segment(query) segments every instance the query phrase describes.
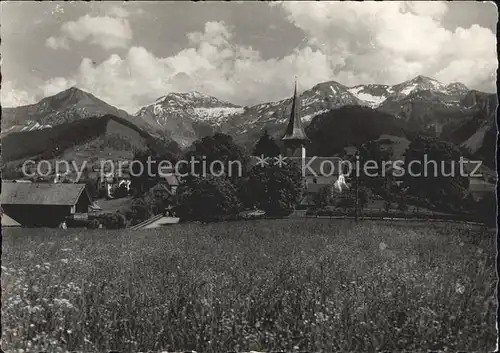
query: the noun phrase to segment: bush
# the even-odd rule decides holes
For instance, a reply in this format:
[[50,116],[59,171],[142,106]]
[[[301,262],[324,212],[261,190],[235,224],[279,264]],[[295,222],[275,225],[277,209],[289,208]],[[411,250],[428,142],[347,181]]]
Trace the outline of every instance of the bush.
[[129,208],[125,213],[126,219],[133,225],[137,224],[151,217],[152,216],[151,209],[147,202],[142,198],[135,198]]
[[179,216],[184,220],[219,220],[226,216],[238,214],[242,210],[242,205],[236,188],[227,177],[221,177],[209,176],[205,177],[191,178],[186,184],[179,187],[177,194],[179,204],[176,210]]
[[174,205],[174,198],[172,194],[168,191],[161,185],[157,184],[145,193],[143,197],[150,210],[149,214],[153,215],[163,213],[167,207]]
[[114,213],[104,214],[100,216],[101,220],[101,222],[107,230],[108,229],[118,229],[125,228],[126,224],[126,220],[125,216],[117,212],[118,213]]
[[401,213],[406,213],[408,210],[408,205],[402,200],[400,201],[399,201],[397,206],[397,210],[403,212]]
[[295,164],[289,164],[281,167],[277,166],[268,166],[262,167],[256,166],[251,170],[244,186],[245,204],[257,207],[265,211],[267,215],[274,216],[284,216],[290,214],[298,203],[303,193],[303,183],[301,173]]
[[93,219],[88,222],[87,227],[89,229],[98,229],[101,223],[98,219]]

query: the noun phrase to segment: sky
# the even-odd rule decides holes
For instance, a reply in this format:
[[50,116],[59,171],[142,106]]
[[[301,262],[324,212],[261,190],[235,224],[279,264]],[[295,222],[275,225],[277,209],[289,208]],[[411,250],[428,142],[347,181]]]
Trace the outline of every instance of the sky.
[[197,91],[240,105],[247,105],[283,99],[292,95],[295,77],[300,91],[307,89],[318,83],[333,80],[348,86],[373,83],[394,85],[422,74],[446,83],[462,82],[470,88],[490,92],[496,92],[496,35],[497,9],[493,2],[426,2],[422,1],[346,2],[134,2],[5,2],[1,5],[1,63],[2,77],[1,102],[3,107],[26,105],[74,86],[89,92],[108,103],[132,113],[167,93]]

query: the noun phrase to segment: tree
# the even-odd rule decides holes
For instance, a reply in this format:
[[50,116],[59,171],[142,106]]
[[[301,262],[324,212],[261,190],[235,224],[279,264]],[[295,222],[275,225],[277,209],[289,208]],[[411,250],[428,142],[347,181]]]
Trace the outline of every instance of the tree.
[[245,194],[246,204],[250,204],[263,210],[269,215],[285,215],[291,213],[302,196],[304,187],[300,170],[295,163],[288,163],[280,167],[276,165],[268,165],[263,167],[255,166],[250,172],[245,187]]
[[156,150],[149,145],[142,149],[135,149],[133,161],[130,166],[131,176],[131,187],[135,192],[136,196],[141,195],[157,184],[161,179],[160,173],[165,172],[165,170],[160,170],[160,166],[163,168],[169,166],[167,163],[168,161],[173,168],[177,162],[177,157],[173,152],[167,151],[160,151]]
[[254,149],[253,154],[255,156],[259,156],[274,157],[278,156],[281,152],[279,147],[276,143],[274,139],[269,135],[267,130],[265,130],[261,137],[257,142]]
[[334,199],[333,201],[334,193],[333,186],[329,185],[325,185],[327,186],[322,187],[316,195],[315,193],[315,204],[317,208],[324,208],[333,204]]
[[116,212],[117,213],[112,213],[104,214],[99,217],[101,217],[103,226],[107,229],[118,229],[125,228],[126,224],[126,217],[120,213]]
[[125,216],[129,222],[133,225],[137,224],[145,220],[149,219],[152,215],[150,207],[146,201],[142,198],[137,198],[132,201],[132,203],[129,208],[125,213]]
[[150,210],[150,213],[156,215],[164,212],[166,208],[170,206],[174,206],[175,204],[174,196],[166,189],[160,184],[154,186],[144,194],[144,201],[147,203]]
[[478,220],[479,220],[490,226],[495,226],[497,221],[497,211],[498,203],[496,194],[493,192],[487,194],[481,199],[476,203],[475,214]]
[[154,185],[150,177],[148,176],[146,168],[147,162],[149,157],[153,156],[154,152],[151,148],[148,147],[143,149],[136,149],[134,152],[133,162],[130,165],[130,172],[131,187],[134,191],[136,195],[140,195],[146,191]]
[[461,174],[459,162],[460,158],[460,151],[456,146],[451,143],[441,141],[435,138],[423,136],[417,136],[410,144],[405,154],[405,169],[404,184],[408,189],[408,193],[424,199],[428,199],[433,205],[449,211],[460,211],[464,205],[469,183],[469,179]]
[[238,145],[235,144],[231,136],[221,133],[217,133],[212,136],[207,136],[194,142],[191,150],[187,152],[185,158],[190,164],[190,168],[182,172],[192,173],[191,177],[204,176],[208,174],[212,174],[216,176],[220,176],[224,175],[234,182],[246,172],[247,164],[247,157]]
[[242,205],[238,197],[236,188],[227,177],[216,177],[211,175],[204,177],[194,177],[186,180],[185,184],[181,185],[178,189],[177,193],[178,197],[178,205],[176,209],[177,214],[184,220],[219,220],[226,216],[235,215],[241,211]]

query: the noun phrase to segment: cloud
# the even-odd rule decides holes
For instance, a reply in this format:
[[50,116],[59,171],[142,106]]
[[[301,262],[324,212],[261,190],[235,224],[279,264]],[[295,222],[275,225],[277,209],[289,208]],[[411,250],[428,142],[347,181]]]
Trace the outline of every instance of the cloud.
[[54,95],[71,87],[75,85],[76,81],[72,79],[68,79],[61,77],[57,77],[49,80],[44,83],[41,88],[42,91],[44,96],[49,96]]
[[46,41],[46,46],[53,49],[58,49],[60,48],[69,49],[68,43],[70,40],[78,42],[88,41],[92,44],[98,45],[105,49],[120,48],[124,48],[128,47],[133,35],[129,22],[127,18],[131,13],[120,7],[113,7],[109,10],[109,14],[105,16],[95,16],[85,15],[74,21],[70,21],[63,24],[60,29],[62,35],[58,37],[49,37]]
[[[98,64],[87,58],[83,59],[76,73],[63,81],[51,82],[47,87],[62,87],[69,82],[90,92],[109,103],[133,113],[142,106],[170,92],[200,91],[237,104],[246,105],[282,99],[290,96],[293,88],[294,75],[298,77],[299,89],[307,89],[320,82],[335,80],[349,86],[364,83],[396,84],[421,74],[439,79],[444,83],[460,81],[472,88],[495,91],[496,53],[496,37],[490,30],[476,25],[451,31],[440,24],[448,9],[446,3],[393,2],[284,2],[271,5],[281,8],[288,21],[303,31],[307,39],[286,56],[278,58],[264,59],[258,51],[251,47],[235,43],[234,29],[219,21],[207,22],[202,31],[187,33],[188,46],[170,57],[159,57],[142,46],[130,47],[127,53],[121,56],[114,54]],[[63,28],[67,37],[77,41],[91,40],[107,48],[128,43],[132,35],[127,20],[128,13],[117,9],[103,17],[85,16]],[[102,25],[109,20],[123,30],[122,35]],[[97,33],[105,35],[98,39]]]
[[441,19],[446,13],[448,9],[447,4],[441,1],[408,1],[403,5],[406,5],[408,10],[417,15],[426,16],[436,19]]
[[120,6],[113,6],[108,12],[109,15],[115,17],[122,18],[126,18],[130,16],[130,12],[126,9]]
[[[466,29],[462,28],[450,31],[441,24],[442,17],[446,14],[448,5],[443,2],[341,2],[327,3],[285,2],[278,5],[284,10],[289,21],[304,31],[310,39],[309,43],[328,55],[334,57],[342,58],[346,64],[335,68],[337,78],[346,84],[373,83],[394,84],[410,78],[416,74],[422,74],[433,77],[437,76],[445,82],[457,80],[456,72],[464,70],[459,76],[465,85],[476,86],[489,81],[487,89],[494,89],[494,82],[491,78],[497,68],[496,45],[496,35],[489,30],[476,25]],[[479,59],[477,67],[472,70],[468,62],[474,58]]]
[[332,77],[332,59],[320,51],[313,49],[309,46],[299,49],[280,59],[263,59],[258,51],[248,47],[231,43],[232,34],[224,22],[208,22],[203,32],[195,32],[187,34],[191,46],[180,51],[175,55],[161,59],[142,47],[132,47],[124,57],[114,54],[97,66],[89,59],[82,60],[77,74],[70,79],[79,87],[93,93],[100,98],[116,106],[133,113],[142,106],[150,103],[160,96],[172,92],[181,92],[197,90],[229,101],[245,105],[266,101],[283,99],[292,93],[294,76],[298,76],[300,87],[307,88]]
[[54,37],[52,36],[46,39],[46,46],[50,48],[55,50],[60,49],[60,48],[70,50],[69,46],[68,41],[66,37]]
[[1,84],[1,94],[0,103],[3,108],[20,106],[35,103],[35,97],[27,91],[22,89],[17,88],[14,82],[10,81],[3,81]]

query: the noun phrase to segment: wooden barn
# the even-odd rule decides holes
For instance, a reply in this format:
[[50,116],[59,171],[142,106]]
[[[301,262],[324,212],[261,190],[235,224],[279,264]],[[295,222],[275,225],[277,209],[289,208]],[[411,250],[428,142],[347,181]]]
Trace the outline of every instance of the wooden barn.
[[88,212],[89,207],[92,203],[91,198],[87,191],[85,184],[67,183],[30,183],[2,182],[2,187],[0,197],[2,209],[7,215],[18,222],[23,226],[34,227],[57,227],[63,223],[67,218],[76,214],[84,214]]

